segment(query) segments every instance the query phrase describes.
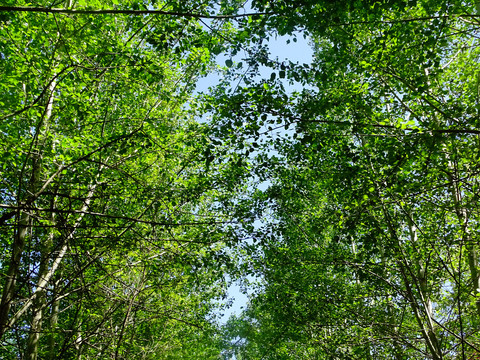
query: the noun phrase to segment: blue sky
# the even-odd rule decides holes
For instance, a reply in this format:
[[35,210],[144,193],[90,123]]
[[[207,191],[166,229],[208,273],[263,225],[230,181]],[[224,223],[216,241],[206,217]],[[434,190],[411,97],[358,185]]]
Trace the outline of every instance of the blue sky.
[[[313,52],[308,42],[308,40],[303,38],[303,36],[297,36],[297,42],[293,41],[293,37],[287,36],[280,36],[276,38],[270,38],[268,43],[270,51],[270,59],[278,58],[279,62],[286,60],[301,63],[310,63],[312,60]],[[199,92],[208,92],[208,87],[216,85],[220,79],[220,75],[216,73],[212,73],[206,77],[202,78],[197,82],[196,91]],[[221,66],[225,66],[226,57],[220,54],[217,58],[217,63]],[[267,79],[270,77],[270,72],[265,72],[260,74]],[[242,55],[238,54],[238,59],[232,59],[235,61],[241,61]],[[286,85],[284,86],[293,90],[296,90]],[[286,42],[290,40],[288,44]]]
[[[270,53],[270,58],[273,59],[278,58],[279,62],[286,60],[302,63],[311,63],[313,54],[313,52],[307,40],[301,36],[297,37],[297,42],[294,42],[292,37],[282,36],[275,39],[270,39],[269,43]],[[243,308],[247,303],[248,297],[240,291],[240,286],[235,284],[230,286],[229,291],[229,297],[233,299],[233,305],[225,311],[221,321],[224,322],[233,314],[240,314]],[[213,74],[200,80],[197,86],[197,91],[207,91],[209,86],[214,86],[219,79],[219,75]],[[226,58],[223,56],[219,56],[217,60],[218,64],[224,66]],[[260,75],[265,78],[270,78],[270,72],[266,72]],[[285,85],[286,88],[292,90],[302,90],[297,88]],[[291,41],[287,44],[287,40]]]

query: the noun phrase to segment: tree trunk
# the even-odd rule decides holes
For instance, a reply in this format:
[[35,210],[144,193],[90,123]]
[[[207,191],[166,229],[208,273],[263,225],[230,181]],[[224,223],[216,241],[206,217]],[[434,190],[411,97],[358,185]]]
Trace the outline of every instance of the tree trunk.
[[[30,215],[24,211],[18,210],[16,218],[19,219],[17,228],[12,247],[12,256],[9,265],[7,274],[6,283],[4,287],[0,304],[0,339],[8,329],[9,315],[12,301],[15,295],[17,277],[19,273],[21,260],[29,227],[30,219]],[[27,188],[30,195],[27,198],[28,199],[38,186],[41,169],[41,160],[38,154],[33,154],[31,158],[33,163],[31,176]],[[18,203],[18,207],[21,208],[21,203],[19,199]]]
[[[46,295],[45,288],[40,286],[44,277],[48,271],[48,260],[53,241],[53,232],[51,231],[45,243],[41,245],[39,270],[37,287],[36,291],[38,292],[32,303],[32,319],[30,325],[30,330],[27,342],[25,357],[28,360],[36,360],[38,356],[38,344],[42,330],[43,312],[46,301]],[[37,132],[41,134],[37,139],[38,156],[37,183],[41,170],[41,164],[40,143],[47,135],[50,121],[52,114],[54,97],[53,95],[56,85],[56,81],[52,81],[50,85],[49,97],[46,105],[44,117],[42,123],[44,129],[38,128]],[[38,187],[34,182],[32,194],[33,195]],[[54,206],[54,200],[53,199],[50,205],[53,211]],[[54,219],[54,213],[52,210],[51,217],[52,224]]]
[[[426,329],[425,325],[421,325],[425,334],[428,346],[430,351],[434,357],[434,359],[442,359],[442,355],[438,339],[435,330],[434,319],[432,307],[432,303],[430,297],[427,284],[428,284],[427,277],[427,267],[420,259],[417,260],[416,279],[417,289],[420,295],[421,302],[426,319]],[[417,229],[410,215],[408,218],[411,241],[415,248],[418,248]],[[418,302],[412,305],[418,308]],[[417,311],[416,316],[420,315]],[[416,321],[420,321],[418,317]]]
[[[36,360],[38,356],[38,344],[42,330],[43,313],[46,305],[46,288],[40,288],[32,304],[32,318],[29,336],[27,341],[26,356],[26,360]],[[48,236],[47,240],[43,246],[41,246],[41,255],[38,278],[37,289],[41,282],[45,282],[45,278],[48,273],[48,264],[53,246],[54,234],[52,230]],[[54,223],[55,213],[52,211],[50,219],[52,224]],[[53,198],[50,205],[51,209],[55,209],[55,199]]]
[[[447,172],[451,186],[450,187],[456,214],[460,224],[462,227],[462,244],[465,246],[470,274],[471,286],[471,290],[472,294],[477,295],[480,290],[480,273],[478,261],[478,253],[472,235],[469,224],[469,214],[467,208],[462,203],[462,193],[460,188],[458,172],[447,151],[445,149],[445,153],[448,161],[448,167],[449,171]],[[480,320],[480,298],[476,296],[475,303],[477,316]]]
[[59,312],[60,302],[58,299],[55,299],[51,307],[50,324],[49,328],[49,332],[47,344],[48,348],[47,357],[45,357],[49,360],[51,360],[55,359],[57,351],[56,352],[55,343],[55,331],[58,321],[58,316]]

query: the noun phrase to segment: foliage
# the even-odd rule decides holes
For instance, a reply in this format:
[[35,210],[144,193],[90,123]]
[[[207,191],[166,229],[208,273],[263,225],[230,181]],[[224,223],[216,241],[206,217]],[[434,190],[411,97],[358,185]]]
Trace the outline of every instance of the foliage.
[[[252,196],[252,205],[265,223],[257,232],[258,246],[245,246],[250,264],[246,271],[262,279],[247,311],[239,318],[232,319],[225,329],[233,344],[230,353],[242,358],[281,359],[303,358],[373,359],[396,358],[467,359],[478,351],[478,325],[480,310],[477,296],[479,278],[477,226],[478,144],[478,57],[476,8],[461,2],[392,2],[366,5],[362,2],[316,3],[255,2],[260,10],[268,8],[279,15],[264,20],[283,34],[299,30],[311,36],[315,49],[313,64],[282,63],[259,54],[257,60],[271,69],[273,75],[258,82],[254,75],[247,75],[236,93],[218,96],[217,132],[225,134],[246,122],[238,148],[263,142],[256,152],[256,176],[270,184],[267,190]],[[285,89],[288,82],[304,89],[291,94]],[[282,14],[295,13],[283,22]]]
[[[362,2],[288,1],[190,1],[101,1],[38,4],[34,7],[19,1],[0,7],[0,103],[1,107],[0,266],[1,281],[0,324],[2,354],[5,358],[228,359],[470,359],[479,354],[480,282],[478,227],[479,88],[478,3],[427,0]],[[226,300],[227,278],[248,282],[254,277],[259,280],[245,312],[229,320],[220,333],[215,316],[216,304]],[[301,64],[271,58],[267,42],[280,35],[309,38],[315,54],[311,64]],[[207,93],[193,96],[197,79],[215,71],[222,79]],[[215,65],[215,55],[224,54],[224,66]]]
[[[58,14],[12,11],[2,13],[0,54],[2,58],[0,99],[2,111],[0,127],[2,155],[0,274],[3,288],[0,314],[1,352],[4,359],[103,358],[127,359],[216,358],[220,350],[214,325],[213,300],[222,300],[226,290],[225,273],[233,264],[225,249],[227,243],[235,240],[234,219],[222,200],[237,187],[240,178],[230,178],[230,162],[215,167],[209,166],[207,154],[210,142],[206,126],[195,122],[198,111],[192,96],[196,79],[213,69],[211,54],[219,53],[224,36],[232,31],[228,23],[218,21],[207,28],[194,18],[175,16],[136,16],[112,14]],[[65,3],[66,9],[151,7],[174,11],[201,11],[212,4],[192,2],[166,3],[111,2]],[[202,339],[202,346],[188,346]]]

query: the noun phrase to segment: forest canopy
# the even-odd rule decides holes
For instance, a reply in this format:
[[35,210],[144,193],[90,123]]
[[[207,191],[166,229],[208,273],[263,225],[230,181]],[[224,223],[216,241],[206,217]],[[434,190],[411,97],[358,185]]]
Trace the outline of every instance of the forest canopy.
[[[38,1],[34,3],[7,0],[0,3],[0,285],[0,359],[435,359],[477,359],[480,355],[479,179],[480,135],[480,2],[424,0],[342,1],[138,1]],[[312,47],[313,59],[307,64],[276,58],[271,51],[280,38],[290,43],[304,37]],[[245,310],[222,323],[220,314],[230,305],[229,286],[236,281],[250,295]],[[213,79],[208,90],[196,91],[200,79]]]

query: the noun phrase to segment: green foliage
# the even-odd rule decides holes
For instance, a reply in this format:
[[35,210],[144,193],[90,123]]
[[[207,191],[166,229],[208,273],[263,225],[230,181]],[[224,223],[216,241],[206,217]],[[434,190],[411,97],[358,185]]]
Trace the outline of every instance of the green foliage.
[[[65,12],[35,11],[22,1],[7,4],[18,8],[0,12],[0,174],[0,280],[3,288],[0,304],[1,353],[5,358],[160,359],[439,359],[469,359],[479,354],[478,329],[480,323],[478,213],[479,135],[478,4],[457,1],[305,1],[253,1],[246,16],[243,1],[77,1],[54,5]],[[258,279],[246,310],[219,330],[215,312],[226,301],[227,278],[247,283]],[[308,65],[270,58],[268,41],[279,35],[308,38],[314,50],[313,61]],[[222,77],[209,93],[193,96],[197,79],[215,71]],[[126,13],[82,13],[69,10],[122,10]],[[131,10],[158,10],[156,14],[127,13]]]
[[[477,227],[478,139],[478,49],[474,35],[478,24],[473,7],[460,2],[444,3],[431,1],[403,2],[376,2],[370,8],[363,3],[254,2],[254,7],[274,13],[264,21],[282,34],[292,34],[300,28],[313,38],[315,54],[312,64],[282,64],[266,59],[259,51],[257,60],[280,75],[258,81],[250,73],[235,93],[218,93],[217,126],[219,134],[240,133],[232,142],[239,152],[248,144],[264,142],[257,152],[253,169],[260,180],[270,182],[267,190],[252,197],[251,205],[265,224],[256,233],[260,248],[245,247],[249,265],[245,271],[261,279],[247,311],[227,324],[227,336],[233,344],[229,353],[243,358],[274,359],[293,358],[332,359],[401,359],[466,359],[478,350],[477,329],[480,311],[475,295],[479,280]],[[303,89],[289,94],[285,89],[286,81]]]
[[[192,95],[196,79],[207,74],[213,66],[211,55],[221,52],[223,39],[230,31],[228,23],[218,23],[209,28],[192,18],[157,16],[54,14],[23,12],[3,12],[0,34],[2,65],[0,75],[2,183],[1,188],[1,246],[0,271],[3,291],[0,320],[2,354],[11,358],[37,358],[196,359],[217,358],[220,350],[215,328],[214,303],[225,296],[226,286],[225,273],[234,265],[225,247],[227,243],[236,241],[228,206],[222,202],[237,186],[240,179],[229,175],[229,162],[212,164],[206,155],[210,145],[207,127],[194,121],[200,110]],[[194,2],[168,3],[99,2],[75,3],[76,9],[131,8],[153,7],[173,11],[197,11],[208,4]]]

